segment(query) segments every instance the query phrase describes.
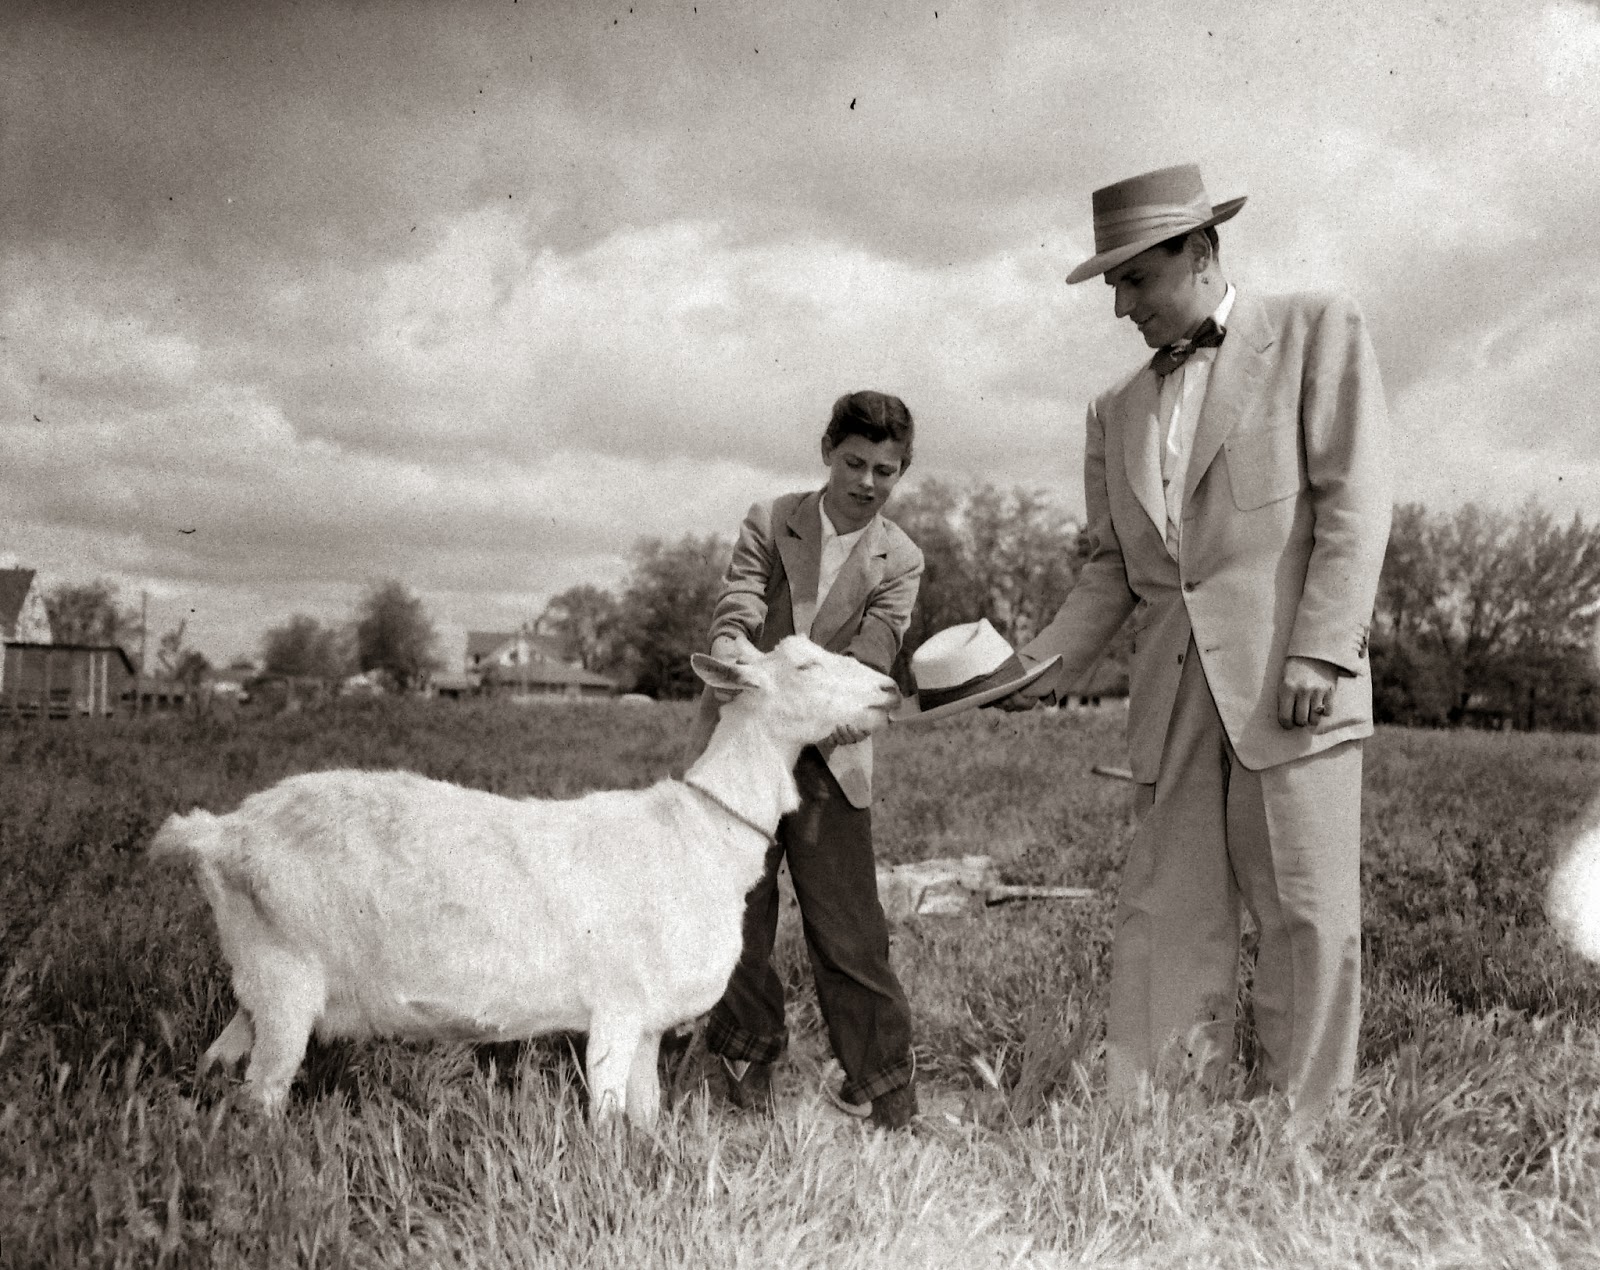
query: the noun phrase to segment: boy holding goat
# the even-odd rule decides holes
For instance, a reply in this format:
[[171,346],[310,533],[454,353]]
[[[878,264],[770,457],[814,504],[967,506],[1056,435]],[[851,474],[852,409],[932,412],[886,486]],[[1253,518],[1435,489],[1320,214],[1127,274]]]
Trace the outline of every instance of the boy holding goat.
[[[777,870],[786,856],[801,915],[821,1013],[846,1080],[834,1101],[886,1128],[904,1127],[917,1114],[909,1005],[890,964],[887,922],[877,892],[871,816],[872,741],[864,730],[842,727],[820,744],[804,748],[794,772],[803,803],[777,826],[760,880],[747,896],[741,957],[706,1026],[708,1048],[722,1057],[730,1100],[740,1107],[770,1109],[772,1065],[787,1047],[783,986],[771,963],[779,909]],[[710,627],[711,652],[724,660],[738,660],[796,633],[887,674],[895,660],[915,602],[923,566],[921,550],[881,512],[912,458],[913,417],[899,398],[869,390],[839,397],[820,445],[828,480],[823,490],[789,494],[752,506],[741,527]],[[717,719],[721,696],[710,688],[702,697],[693,750],[702,748]]]

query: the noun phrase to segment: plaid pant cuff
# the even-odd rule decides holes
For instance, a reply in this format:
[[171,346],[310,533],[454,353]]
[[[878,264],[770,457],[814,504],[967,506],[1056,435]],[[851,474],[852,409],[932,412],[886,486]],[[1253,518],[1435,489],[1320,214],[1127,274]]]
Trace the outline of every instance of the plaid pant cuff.
[[758,1063],[772,1063],[782,1056],[787,1044],[787,1032],[775,1036],[761,1037],[749,1032],[719,1012],[713,1011],[708,1021],[705,1033],[708,1051],[732,1060],[746,1060]]
[[857,1084],[846,1081],[841,1091],[843,1097],[848,1101],[858,1103],[869,1102],[894,1090],[911,1084],[916,1070],[912,1060],[909,1056],[898,1063],[886,1068]]

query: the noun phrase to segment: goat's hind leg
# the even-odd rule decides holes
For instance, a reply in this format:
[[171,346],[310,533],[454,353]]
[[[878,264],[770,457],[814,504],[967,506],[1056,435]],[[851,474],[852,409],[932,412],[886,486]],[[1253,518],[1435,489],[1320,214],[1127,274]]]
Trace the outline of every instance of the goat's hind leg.
[[245,1082],[267,1112],[281,1111],[303,1058],[314,1026],[326,1007],[327,991],[322,971],[276,949],[256,966],[250,986],[238,993],[249,1009],[253,1025],[254,1042]]
[[244,1009],[240,1009],[201,1057],[197,1069],[197,1074],[205,1074],[212,1066],[220,1064],[225,1070],[236,1066],[251,1050],[255,1036],[249,1015]]

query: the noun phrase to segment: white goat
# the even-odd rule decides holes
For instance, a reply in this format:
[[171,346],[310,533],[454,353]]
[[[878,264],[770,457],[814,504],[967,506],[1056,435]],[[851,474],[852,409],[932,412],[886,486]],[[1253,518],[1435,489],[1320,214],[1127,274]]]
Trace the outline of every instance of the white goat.
[[168,819],[151,843],[152,854],[188,854],[214,912],[240,1009],[202,1058],[200,1069],[249,1057],[246,1084],[268,1109],[281,1108],[313,1030],[320,1036],[505,1040],[565,1030],[586,1031],[589,1098],[597,1119],[625,1108],[629,1120],[648,1128],[658,1111],[657,1053],[662,1032],[709,1009],[722,994],[740,952],[744,896],[757,879],[778,820],[800,803],[792,772],[802,748],[845,726],[876,729],[899,697],[889,677],[792,636],[771,652],[734,663],[696,654],[693,669],[708,685],[733,692],[707,748],[684,777],[640,790],[596,792],[571,800],[511,799],[401,772],[330,771],[289,777],[221,817],[201,810]]

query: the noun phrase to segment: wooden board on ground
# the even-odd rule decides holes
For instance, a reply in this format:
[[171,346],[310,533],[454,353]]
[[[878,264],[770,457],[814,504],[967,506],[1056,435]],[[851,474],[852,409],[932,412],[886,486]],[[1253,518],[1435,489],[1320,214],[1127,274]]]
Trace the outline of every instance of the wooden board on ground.
[[1094,897],[1098,892],[1089,888],[1006,884],[1001,881],[999,870],[992,857],[979,854],[952,858],[941,858],[878,868],[877,877],[880,899],[891,922],[934,916],[948,916],[980,911],[993,904],[1026,899],[1057,899],[1080,900]]

